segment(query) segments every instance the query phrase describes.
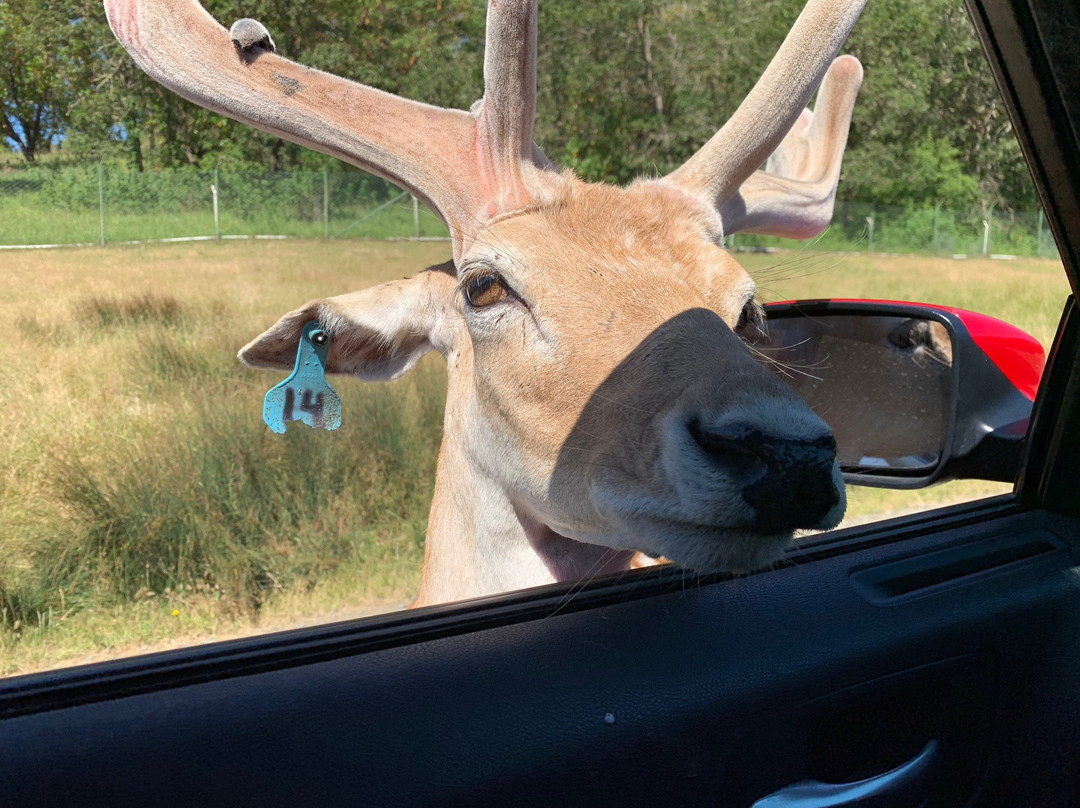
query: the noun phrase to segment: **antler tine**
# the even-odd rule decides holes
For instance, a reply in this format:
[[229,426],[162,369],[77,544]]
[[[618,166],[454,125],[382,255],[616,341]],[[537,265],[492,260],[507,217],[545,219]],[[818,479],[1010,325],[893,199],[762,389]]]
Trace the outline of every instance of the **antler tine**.
[[796,122],[846,38],[865,4],[865,0],[809,0],[765,72],[737,110],[718,132],[689,160],[669,175],[667,179],[687,189],[705,196],[719,208],[725,203],[777,147]]
[[793,238],[810,238],[821,232],[831,221],[836,191],[853,108],[862,80],[862,66],[854,56],[842,56],[835,60],[824,78],[813,113],[805,108],[799,119],[768,161],[765,171],[756,171],[720,209],[725,234],[742,231]]
[[488,7],[484,67],[484,97],[474,106],[480,142],[481,166],[485,181],[495,188],[492,205],[503,210],[518,208],[529,204],[533,198],[529,180],[535,176],[534,168],[546,170],[551,164],[534,145],[532,137],[536,98],[537,0],[491,0]]
[[245,55],[243,45],[235,47],[229,33],[194,0],[104,0],[110,25],[120,42],[149,76],[195,103],[303,145],[330,154],[387,179],[420,197],[446,221],[455,237],[455,252],[461,242],[460,229],[468,227],[482,203],[473,168],[474,120],[467,112],[439,108],[404,99],[274,56],[271,41]]

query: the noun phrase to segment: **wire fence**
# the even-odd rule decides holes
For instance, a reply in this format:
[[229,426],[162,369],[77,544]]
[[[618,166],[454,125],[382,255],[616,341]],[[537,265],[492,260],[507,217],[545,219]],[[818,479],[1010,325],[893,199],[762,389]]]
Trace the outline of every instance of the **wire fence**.
[[[828,230],[812,241],[815,248],[826,251],[945,255],[956,257],[1033,258],[1057,259],[1060,255],[1041,209],[1000,211],[973,208],[964,210],[946,208],[941,205],[929,206],[885,207],[858,201],[838,201]],[[791,241],[763,236],[738,234],[729,240],[729,247],[753,249],[792,245]]]
[[0,246],[99,245],[136,241],[201,239],[248,237],[359,238],[437,238],[449,236],[445,226],[425,208],[390,183],[362,172],[297,171],[283,172],[132,172],[94,166],[0,172]]
[[[447,229],[435,216],[390,183],[359,171],[235,172],[215,171],[134,172],[103,166],[0,170],[0,248],[87,244],[102,245],[136,241],[266,237],[401,239],[447,238]],[[838,202],[831,226],[813,243],[816,249],[843,252],[872,252],[975,256],[1057,258],[1057,250],[1041,210],[1012,211],[958,210],[935,206],[887,208],[857,201]],[[795,241],[738,233],[727,245],[738,250],[796,246]]]

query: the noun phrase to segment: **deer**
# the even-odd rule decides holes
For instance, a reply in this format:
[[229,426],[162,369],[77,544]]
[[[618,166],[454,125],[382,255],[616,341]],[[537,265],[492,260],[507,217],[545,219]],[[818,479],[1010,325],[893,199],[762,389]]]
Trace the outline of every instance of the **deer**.
[[754,280],[725,247],[725,238],[738,231],[808,239],[829,224],[862,67],[855,57],[837,55],[866,0],[809,0],[765,71],[731,118],[683,164],[664,176],[642,177],[624,187],[584,181],[554,165],[535,143],[537,0],[489,0],[481,97],[468,111],[436,107],[403,98],[292,62],[277,53],[267,32],[246,20],[232,35],[194,0],[104,0],[111,29],[142,70],[195,104],[335,157],[390,181],[422,201],[449,229],[452,259],[403,280],[307,303],[285,316],[238,352],[250,367],[291,370],[302,328],[314,320],[331,336],[326,371],[371,380],[396,379],[432,350],[444,356],[448,374],[444,424],[416,607],[625,572],[640,552],[697,571],[753,571],[775,563],[800,529],[832,529],[842,520],[846,501],[834,437],[822,419],[749,350],[743,336],[763,323]]

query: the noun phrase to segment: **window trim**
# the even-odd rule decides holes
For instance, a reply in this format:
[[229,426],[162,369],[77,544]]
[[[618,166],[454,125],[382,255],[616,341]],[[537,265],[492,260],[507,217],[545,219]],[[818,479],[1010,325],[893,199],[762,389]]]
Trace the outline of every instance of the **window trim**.
[[[549,586],[451,604],[156,653],[0,680],[0,719],[314,663],[453,636],[680,591],[688,586],[686,570],[659,567],[583,584]],[[992,530],[1014,518],[1026,519],[1036,509],[1066,512],[1079,506],[1063,494],[1061,481],[1080,469],[1080,453],[1070,448],[1080,440],[1080,312],[1070,297],[1036,401],[1024,470],[1014,493],[832,532],[800,545],[777,566],[782,569],[805,566],[816,561],[980,524]],[[1035,0],[1014,8],[999,0],[966,0],[1026,158],[1075,293],[1080,251],[1067,222],[1080,222],[1080,156],[1080,148],[1067,126],[1066,109],[1055,84],[1032,16],[1032,5],[1052,5],[1055,0]],[[710,586],[733,578],[728,574],[694,575],[693,586]],[[1002,65],[1008,66],[1009,80],[1005,79]]]
[[[755,577],[865,550],[876,549],[949,530],[986,524],[988,528],[1026,512],[1012,493],[822,534],[822,538],[790,550],[774,568],[739,577],[729,573],[692,574],[683,569],[665,566],[632,571],[618,577],[568,585],[556,584],[464,601],[316,626],[269,633],[249,638],[222,641],[50,671],[20,675],[0,680],[0,719],[55,710],[173,688],[311,664],[470,633],[684,591],[689,587],[702,588],[743,577]],[[952,543],[971,541],[972,536],[963,536]]]

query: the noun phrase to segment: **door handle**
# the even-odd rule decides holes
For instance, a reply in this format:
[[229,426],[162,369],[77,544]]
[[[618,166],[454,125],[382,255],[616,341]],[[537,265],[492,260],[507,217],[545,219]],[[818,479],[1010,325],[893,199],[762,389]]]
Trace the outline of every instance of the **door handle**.
[[922,804],[927,778],[937,752],[937,740],[931,740],[918,755],[891,771],[857,782],[833,784],[812,780],[798,781],[754,802],[751,808],[844,808],[849,805],[864,808],[916,808]]

